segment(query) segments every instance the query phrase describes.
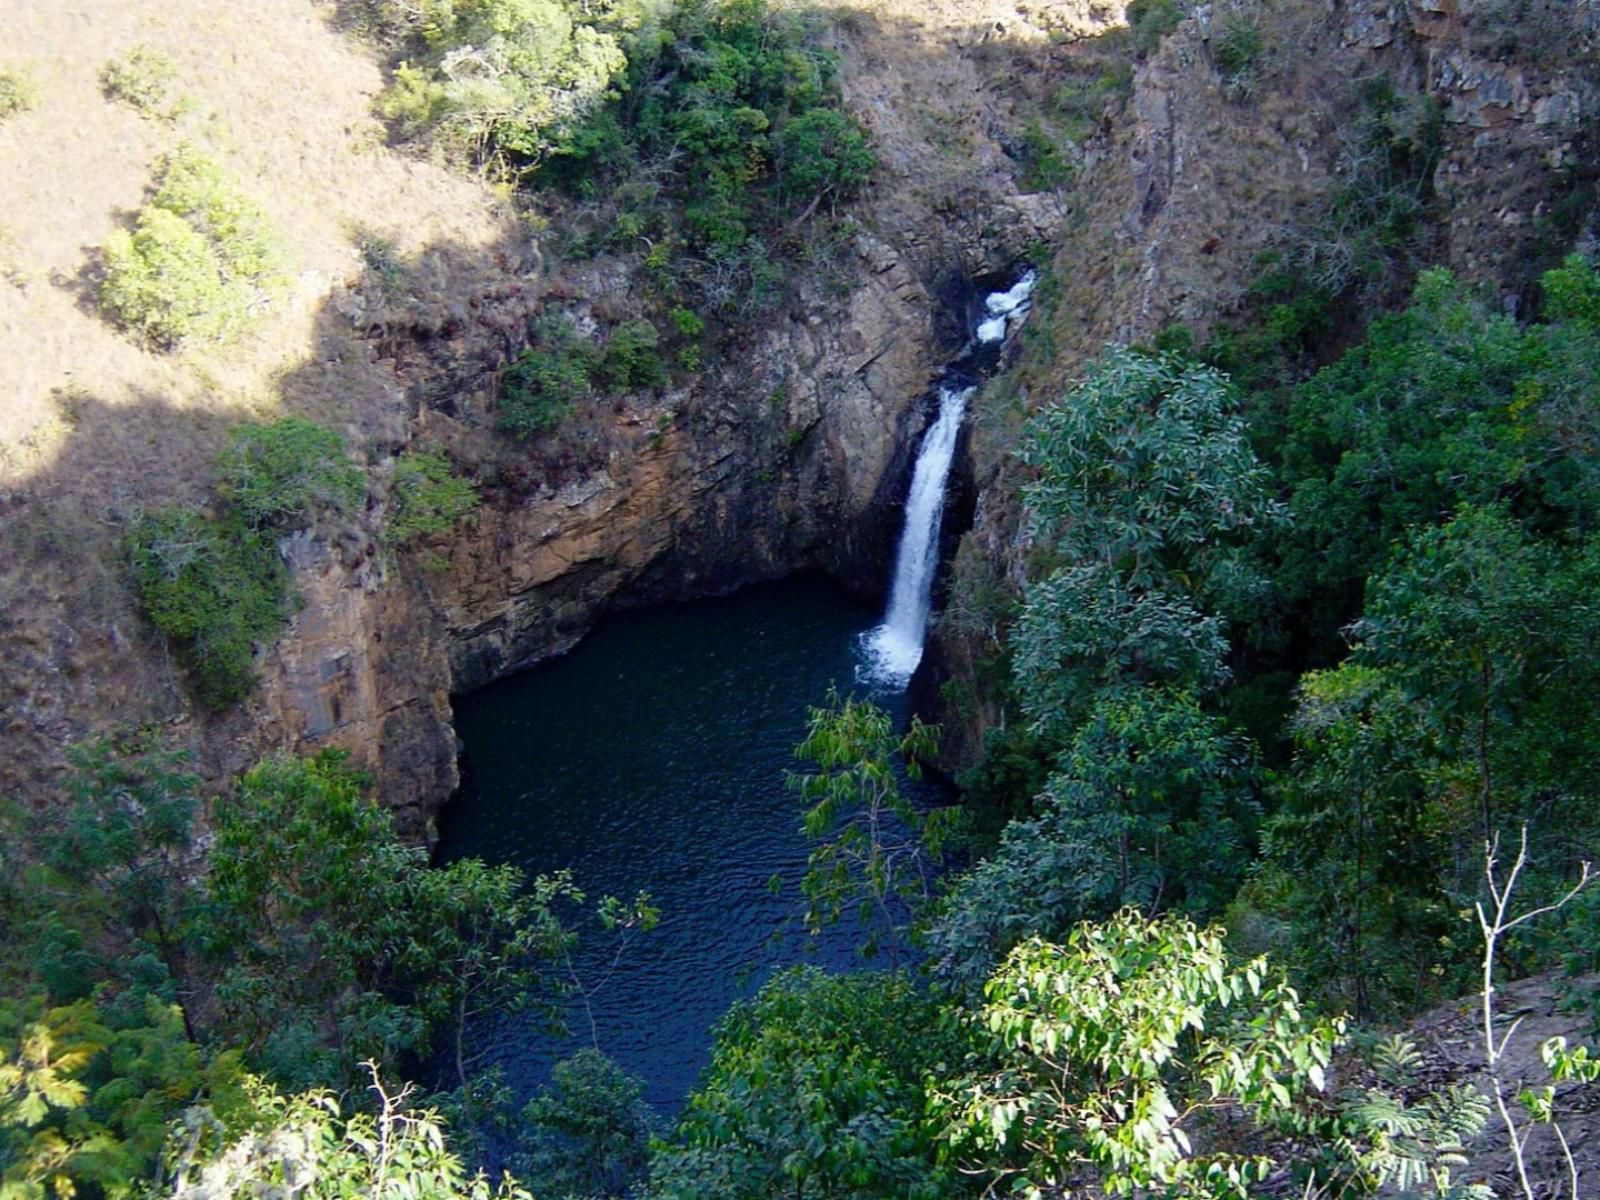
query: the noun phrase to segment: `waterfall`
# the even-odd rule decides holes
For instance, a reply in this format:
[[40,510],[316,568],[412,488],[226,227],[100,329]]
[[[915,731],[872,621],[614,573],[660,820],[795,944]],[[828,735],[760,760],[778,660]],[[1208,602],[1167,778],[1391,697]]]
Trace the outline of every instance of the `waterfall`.
[[[863,681],[889,687],[904,688],[921,660],[932,600],[932,587],[939,563],[940,532],[948,478],[968,400],[977,387],[951,373],[938,387],[939,410],[919,449],[905,511],[905,521],[898,548],[889,605],[883,622],[862,637],[863,664],[858,672]],[[992,347],[987,353],[995,356],[995,348],[1027,314],[1037,273],[1029,268],[1007,291],[988,294],[984,302],[984,316],[973,329],[976,345]]]
[[890,601],[884,621],[864,637],[865,677],[881,684],[904,687],[920,661],[931,604],[932,587],[939,560],[939,535],[948,479],[967,402],[975,387],[957,387],[948,383],[940,385],[938,417],[922,439],[905,508],[905,521],[898,549]]
[[1010,328],[1025,317],[1031,304],[1030,298],[1037,279],[1037,273],[1030,269],[1024,273],[1010,289],[1004,292],[990,294],[985,300],[985,310],[988,316],[978,324],[976,331],[977,340],[981,343],[993,343],[1003,341]]

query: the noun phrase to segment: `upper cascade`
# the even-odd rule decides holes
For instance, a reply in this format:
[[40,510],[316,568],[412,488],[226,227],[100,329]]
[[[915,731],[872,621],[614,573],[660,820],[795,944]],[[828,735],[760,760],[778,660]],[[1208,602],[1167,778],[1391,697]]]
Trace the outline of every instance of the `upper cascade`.
[[1031,294],[1037,282],[1037,272],[1030,268],[1007,291],[992,293],[985,298],[984,307],[988,316],[979,323],[976,329],[976,337],[979,343],[990,344],[1002,341],[1012,329],[1024,319],[1031,306]]

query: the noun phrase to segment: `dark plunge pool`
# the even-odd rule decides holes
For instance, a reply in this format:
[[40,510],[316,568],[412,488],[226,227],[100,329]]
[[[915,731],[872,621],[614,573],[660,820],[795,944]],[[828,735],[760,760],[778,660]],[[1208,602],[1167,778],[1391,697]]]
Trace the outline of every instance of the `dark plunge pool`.
[[[712,1025],[738,996],[748,995],[778,966],[810,960],[833,970],[856,966],[857,928],[841,924],[811,946],[798,920],[802,903],[797,887],[809,848],[801,835],[799,799],[785,784],[810,706],[824,701],[830,687],[855,688],[856,640],[877,616],[821,577],[799,577],[721,599],[636,612],[607,621],[569,654],[457,700],[456,722],[465,747],[463,790],[442,816],[440,854],[444,862],[467,856],[517,864],[531,875],[568,867],[590,898],[648,890],[663,913],[659,927],[633,941],[619,967],[593,999],[601,1049],[646,1081],[646,1097],[667,1114],[675,1113],[709,1059]],[[573,1038],[557,1042],[537,1015],[504,1014],[474,1031],[474,1042],[523,1098],[547,1078],[551,1063],[588,1044],[588,1020],[580,1008],[572,1012]],[[605,976],[616,943],[585,919],[575,965],[590,985]],[[877,700],[902,717],[903,695],[886,692]],[[787,882],[779,896],[767,889],[774,873]]]

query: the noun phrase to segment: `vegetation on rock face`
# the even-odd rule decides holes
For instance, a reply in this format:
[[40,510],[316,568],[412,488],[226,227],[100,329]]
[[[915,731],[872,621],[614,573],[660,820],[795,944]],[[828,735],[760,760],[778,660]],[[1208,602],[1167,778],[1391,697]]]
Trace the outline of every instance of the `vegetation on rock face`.
[[178,643],[200,700],[216,708],[225,708],[252,690],[255,647],[275,634],[288,614],[287,575],[272,538],[236,519],[215,520],[192,508],[176,507],[148,513],[132,530],[129,542],[134,584],[144,613],[161,632]]
[[362,471],[350,462],[340,436],[301,418],[286,418],[271,424],[246,423],[234,428],[217,460],[217,486],[219,494],[251,528],[293,531],[307,527],[320,513],[344,514],[365,494]]
[[623,322],[610,331],[603,344],[596,345],[582,338],[568,320],[546,318],[537,325],[533,344],[504,369],[499,384],[499,427],[523,440],[552,432],[573,414],[582,400],[599,388],[617,392],[660,388],[667,383],[667,369],[659,351],[660,333],[650,321],[641,318]]
[[188,340],[218,340],[240,330],[279,281],[281,260],[276,238],[262,210],[216,162],[186,144],[165,159],[157,193],[136,215],[134,231],[116,230],[104,244],[105,276],[100,298],[107,315],[155,345],[169,348]]
[[1130,0],[1126,9],[1126,17],[1132,40],[1133,50],[1138,57],[1147,57],[1158,49],[1165,36],[1175,30],[1184,18],[1184,12],[1177,0]]
[[226,708],[253,690],[256,647],[272,639],[288,615],[291,602],[287,570],[278,553],[277,536],[302,528],[320,514],[346,512],[364,493],[363,475],[349,460],[338,435],[301,419],[288,418],[272,424],[245,424],[236,428],[218,457],[218,490],[224,504],[215,516],[182,505],[148,513],[136,523],[127,540],[133,581],[142,609],[157,629],[177,643],[199,699],[212,708]]
[[415,452],[401,456],[396,464],[393,479],[394,512],[385,532],[393,542],[403,544],[449,531],[480,503],[477,491],[470,481],[454,474],[449,459],[441,452]]

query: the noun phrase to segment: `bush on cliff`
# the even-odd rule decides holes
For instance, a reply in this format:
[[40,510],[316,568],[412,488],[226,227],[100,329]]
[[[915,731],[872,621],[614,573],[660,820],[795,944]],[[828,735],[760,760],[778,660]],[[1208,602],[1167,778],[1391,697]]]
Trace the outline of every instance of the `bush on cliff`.
[[174,641],[200,701],[219,710],[239,701],[254,688],[254,646],[277,632],[288,611],[286,572],[272,539],[236,518],[216,520],[191,507],[176,506],[149,513],[135,526],[129,541],[134,584],[142,607],[154,626]]
[[224,503],[216,516],[182,505],[149,512],[134,526],[127,543],[138,602],[153,624],[176,643],[199,700],[219,710],[238,702],[254,688],[254,649],[277,633],[292,606],[289,579],[275,542],[280,534],[304,527],[319,513],[348,511],[365,489],[363,473],[348,458],[339,435],[296,417],[269,424],[247,423],[236,428],[218,457],[218,490]]

